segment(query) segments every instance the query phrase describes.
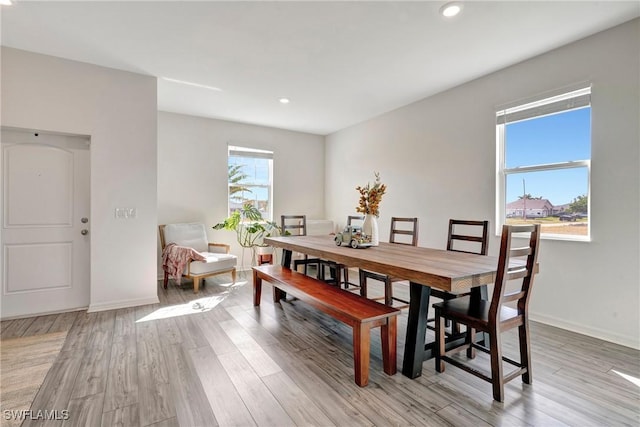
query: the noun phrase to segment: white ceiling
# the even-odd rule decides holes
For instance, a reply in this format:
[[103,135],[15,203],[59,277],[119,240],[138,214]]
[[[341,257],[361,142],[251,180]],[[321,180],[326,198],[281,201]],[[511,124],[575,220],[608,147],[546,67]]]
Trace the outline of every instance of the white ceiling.
[[[140,2],[46,1],[42,2],[14,0],[15,4],[1,9],[1,45],[158,77],[158,110],[230,120],[325,135],[640,16],[640,1],[466,1],[461,15],[448,20],[437,13],[445,1],[377,2],[282,2],[144,1]],[[166,81],[162,76],[219,88],[215,91]],[[291,98],[291,103],[285,106],[277,101],[281,97]]]

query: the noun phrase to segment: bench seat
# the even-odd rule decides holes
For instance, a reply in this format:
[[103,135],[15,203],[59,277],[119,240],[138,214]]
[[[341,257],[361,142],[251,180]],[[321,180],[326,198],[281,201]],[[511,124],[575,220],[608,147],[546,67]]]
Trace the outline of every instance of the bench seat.
[[355,383],[362,387],[368,385],[370,356],[370,329],[380,326],[381,330],[383,365],[384,372],[390,375],[396,374],[396,357],[397,318],[400,310],[366,299],[347,291],[328,285],[324,282],[297,272],[279,265],[263,265],[253,267],[253,306],[260,306],[262,279],[270,282],[273,286],[273,292],[274,302],[279,302],[287,293],[352,327],[353,331]]

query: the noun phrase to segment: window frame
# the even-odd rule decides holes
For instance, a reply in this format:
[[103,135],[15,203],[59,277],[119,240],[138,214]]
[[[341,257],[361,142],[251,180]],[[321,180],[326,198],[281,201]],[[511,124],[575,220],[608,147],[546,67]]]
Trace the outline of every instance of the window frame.
[[[588,159],[521,166],[506,168],[506,126],[510,123],[528,119],[532,119],[588,107],[592,109],[591,102],[592,88],[590,84],[583,84],[577,89],[564,90],[554,95],[543,95],[530,102],[520,102],[507,106],[496,108],[496,190],[496,237],[501,234],[502,225],[506,223],[506,188],[508,176],[526,173],[552,171],[570,169],[586,168],[587,178],[587,210],[588,214],[587,229],[587,236],[575,235],[542,233],[540,238],[551,240],[577,241],[590,242],[592,238],[591,229],[592,220],[591,199],[591,153]],[[553,112],[544,111],[546,106],[556,103],[565,102],[570,106],[572,100],[585,95],[588,95],[588,104],[579,106],[567,108],[556,108]],[[512,113],[519,113],[524,117],[517,120],[507,121],[506,116]],[[589,142],[592,149],[592,137]],[[527,115],[527,110],[533,110]],[[542,112],[535,114],[536,110]],[[502,122],[499,117],[503,117]]]
[[[230,157],[237,157],[259,159],[268,159],[268,168],[269,180],[268,184],[252,183],[245,182],[240,184],[249,187],[253,187],[266,188],[268,196],[268,215],[263,215],[263,221],[273,221],[273,209],[274,179],[273,175],[274,167],[274,153],[273,151],[249,147],[245,145],[239,145],[235,143],[229,143],[227,151],[227,168],[229,164]],[[231,194],[230,191],[232,184],[227,177],[227,212],[230,217],[232,214]],[[239,185],[237,183],[232,185]],[[243,153],[241,156],[239,153]]]

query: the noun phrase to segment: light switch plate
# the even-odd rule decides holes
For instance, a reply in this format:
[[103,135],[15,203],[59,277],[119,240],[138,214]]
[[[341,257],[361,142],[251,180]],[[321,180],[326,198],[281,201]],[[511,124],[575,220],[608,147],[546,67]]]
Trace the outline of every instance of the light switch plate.
[[136,208],[115,208],[115,218],[120,219],[135,219],[137,215],[137,211]]

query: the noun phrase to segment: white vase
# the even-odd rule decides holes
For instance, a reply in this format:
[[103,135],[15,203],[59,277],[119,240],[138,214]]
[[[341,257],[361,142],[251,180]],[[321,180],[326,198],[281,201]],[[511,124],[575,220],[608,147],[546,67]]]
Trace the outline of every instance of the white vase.
[[362,228],[364,234],[371,236],[371,240],[372,246],[379,246],[379,236],[377,218],[375,215],[365,214],[364,220]]

